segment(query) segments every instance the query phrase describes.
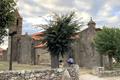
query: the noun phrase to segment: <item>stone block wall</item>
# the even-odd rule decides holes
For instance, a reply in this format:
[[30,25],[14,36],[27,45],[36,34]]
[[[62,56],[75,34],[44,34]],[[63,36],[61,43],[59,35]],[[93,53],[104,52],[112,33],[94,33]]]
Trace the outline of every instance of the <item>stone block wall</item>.
[[36,48],[35,50],[36,60],[36,64],[47,63],[48,64],[49,62],[49,65],[51,61],[49,60],[51,60],[50,55],[50,54],[47,50],[47,49]]
[[39,70],[35,70],[31,71],[33,70],[28,71],[27,69],[27,71],[25,70],[21,71],[10,71],[0,72],[0,80],[61,80],[61,73],[63,72],[58,73],[57,71],[53,70],[43,70],[45,71]]
[[97,52],[93,43],[93,40],[96,33],[96,31],[94,27],[88,27],[88,28],[84,30],[79,33],[80,39],[79,39],[74,43],[73,47],[75,58],[76,63],[79,64],[80,67],[84,67],[91,68],[96,66],[100,66],[100,56]]
[[7,59],[7,50],[3,50],[5,51],[2,51],[2,55],[0,55],[0,61],[6,61]]
[[110,71],[106,70],[108,71],[99,72],[98,76],[101,77],[111,77],[120,76],[120,70],[114,70]]
[[109,77],[120,76],[120,70],[105,70],[104,67],[97,67],[93,72],[93,74],[98,76],[101,77]]
[[15,71],[0,71],[0,80],[79,80],[79,76],[77,72],[76,73],[76,69],[79,69],[75,67],[73,68],[62,68],[54,69],[40,70],[29,70]]
[[31,55],[35,53],[32,53],[32,47],[31,43],[32,45],[32,40],[30,36],[27,34],[23,35],[21,35],[20,43],[19,48],[18,57],[20,65],[21,64],[31,64],[33,60],[32,59],[33,56]]

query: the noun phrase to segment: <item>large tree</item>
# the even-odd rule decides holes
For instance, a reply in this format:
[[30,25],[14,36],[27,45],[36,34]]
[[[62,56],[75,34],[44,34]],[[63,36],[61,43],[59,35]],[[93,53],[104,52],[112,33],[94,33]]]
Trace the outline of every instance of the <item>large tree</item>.
[[108,55],[109,63],[109,69],[112,69],[112,58],[114,58],[119,59],[120,55],[119,57],[120,53],[120,48],[119,43],[120,45],[120,39],[119,34],[120,36],[120,30],[115,28],[105,28],[105,26],[102,30],[97,33],[94,40],[96,49],[100,54],[104,55]]
[[47,26],[50,26],[46,29],[45,34],[46,34],[45,38],[45,41],[47,41],[47,47],[50,52],[51,58],[51,67],[54,68],[58,68],[59,66],[59,56],[64,56],[64,54],[68,52],[70,48],[71,44],[74,40],[73,38],[72,40],[72,36],[74,36],[74,34],[75,34],[77,30],[79,30],[80,25],[78,20],[75,19],[75,13],[73,12],[70,13],[65,15],[61,15],[55,14],[52,19]]
[[15,19],[15,8],[16,4],[14,0],[0,0],[0,45],[3,41],[4,36],[8,35],[7,34],[7,28],[11,26]]
[[117,62],[119,62],[120,64],[120,29],[116,29],[115,31],[115,35],[114,35],[116,39],[115,43],[116,41],[116,49],[115,53],[114,58],[116,61]]

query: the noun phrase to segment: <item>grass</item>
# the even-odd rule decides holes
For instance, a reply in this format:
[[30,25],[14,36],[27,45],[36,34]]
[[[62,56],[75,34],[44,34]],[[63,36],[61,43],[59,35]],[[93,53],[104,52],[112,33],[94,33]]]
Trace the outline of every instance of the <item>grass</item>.
[[[18,64],[17,62],[13,62],[13,68],[12,66],[13,70],[25,70],[38,69],[43,69],[50,68],[50,66],[48,65],[42,65],[44,64],[39,65],[35,65],[23,64]],[[0,61],[0,70],[8,70],[9,68],[9,62],[5,61]]]
[[[26,70],[39,69],[46,69],[50,68],[50,65],[46,64],[48,65],[40,64],[42,65],[36,65],[22,64],[18,64],[17,62],[13,62],[13,70]],[[0,71],[3,70],[8,70],[9,68],[9,62],[5,61],[0,61]],[[91,73],[92,70],[90,69],[84,68],[80,68],[80,74],[84,74]]]

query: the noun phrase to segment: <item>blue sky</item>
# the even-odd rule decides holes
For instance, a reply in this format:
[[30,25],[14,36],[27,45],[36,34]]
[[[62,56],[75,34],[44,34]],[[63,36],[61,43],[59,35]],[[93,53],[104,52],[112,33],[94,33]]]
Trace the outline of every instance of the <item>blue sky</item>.
[[[40,31],[40,29],[36,28],[33,27],[33,25],[45,23],[44,18],[48,19],[47,18],[54,12],[59,13],[65,13],[71,11],[75,11],[77,16],[77,17],[82,18],[81,22],[82,20],[86,25],[90,18],[91,17],[93,17],[93,20],[98,24],[95,26],[100,27],[101,27],[105,25],[111,27],[118,27],[120,24],[120,0],[18,0],[17,4],[20,14],[23,18],[23,35],[25,32],[29,32],[27,33],[30,34]],[[7,44],[6,42],[3,46],[5,48]]]

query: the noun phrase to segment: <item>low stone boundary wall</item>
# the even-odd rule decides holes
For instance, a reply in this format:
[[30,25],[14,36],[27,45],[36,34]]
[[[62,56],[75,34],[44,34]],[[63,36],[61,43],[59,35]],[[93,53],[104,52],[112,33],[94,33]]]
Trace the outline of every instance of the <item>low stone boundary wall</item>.
[[105,70],[104,67],[97,67],[93,74],[94,74],[100,77],[107,77],[120,76],[120,70]]
[[75,67],[77,66],[75,66],[71,68],[62,68],[54,69],[40,70],[28,70],[14,71],[0,71],[0,80],[79,80],[79,76],[77,71],[79,70],[76,71],[76,69],[79,69]]
[[109,77],[116,76],[120,76],[120,70],[116,70],[114,71],[105,71],[100,73],[99,76],[102,77]]

